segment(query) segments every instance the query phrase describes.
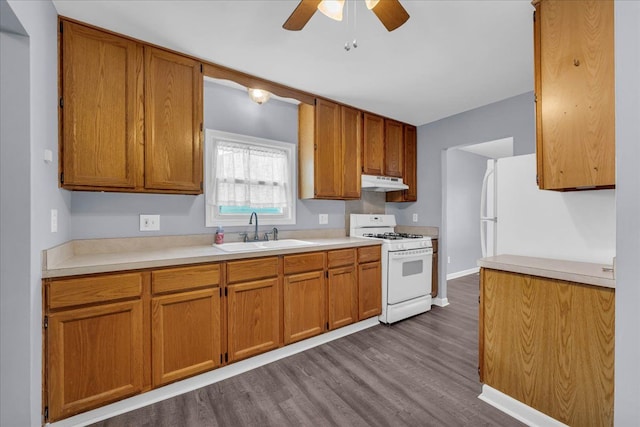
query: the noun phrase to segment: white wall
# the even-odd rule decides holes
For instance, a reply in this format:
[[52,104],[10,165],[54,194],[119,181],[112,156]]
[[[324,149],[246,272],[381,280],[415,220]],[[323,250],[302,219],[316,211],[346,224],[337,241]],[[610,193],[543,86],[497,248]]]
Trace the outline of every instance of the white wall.
[[616,307],[615,366],[615,405],[614,422],[617,427],[637,426],[640,417],[640,309],[640,119],[640,1],[615,1],[615,27],[616,129],[616,158],[617,178],[616,193],[617,239]]

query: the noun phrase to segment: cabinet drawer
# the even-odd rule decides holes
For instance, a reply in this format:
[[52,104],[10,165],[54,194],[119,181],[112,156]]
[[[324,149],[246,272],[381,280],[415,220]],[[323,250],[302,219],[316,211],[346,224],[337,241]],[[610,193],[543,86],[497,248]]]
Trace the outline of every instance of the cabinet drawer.
[[195,288],[209,286],[216,286],[220,284],[220,264],[213,264],[194,267],[175,268],[155,271],[152,272],[152,291],[154,294],[185,290]]
[[324,264],[325,252],[315,252],[313,253],[308,253],[296,255],[288,255],[284,257],[284,274],[292,274],[304,272],[320,270],[324,269]]
[[269,257],[267,258],[259,258],[240,261],[227,262],[227,283],[232,283],[259,279],[278,276],[278,257]]
[[127,273],[121,274],[103,275],[79,278],[58,280],[52,281],[49,285],[49,290],[47,296],[48,309],[51,309],[102,302],[127,298],[140,297],[142,290],[142,273]]
[[345,249],[343,250],[336,250],[327,252],[328,262],[328,268],[332,268],[342,266],[351,265],[355,264],[356,260],[356,249]]
[[363,263],[377,261],[381,260],[381,250],[380,246],[370,246],[358,248],[358,262]]

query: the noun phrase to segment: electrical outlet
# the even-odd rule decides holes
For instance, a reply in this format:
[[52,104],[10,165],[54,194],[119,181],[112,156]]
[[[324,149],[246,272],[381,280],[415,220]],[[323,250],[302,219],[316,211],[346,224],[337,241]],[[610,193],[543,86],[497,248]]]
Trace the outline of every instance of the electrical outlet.
[[328,224],[328,214],[319,214],[319,224]]
[[51,226],[50,224],[51,232],[55,234],[58,230],[58,210],[56,209],[51,209],[50,218]]
[[412,218],[413,222],[418,222],[418,215],[417,213],[413,213],[413,217]]
[[140,231],[160,231],[160,215],[145,215],[141,214],[140,217],[140,228],[139,226]]

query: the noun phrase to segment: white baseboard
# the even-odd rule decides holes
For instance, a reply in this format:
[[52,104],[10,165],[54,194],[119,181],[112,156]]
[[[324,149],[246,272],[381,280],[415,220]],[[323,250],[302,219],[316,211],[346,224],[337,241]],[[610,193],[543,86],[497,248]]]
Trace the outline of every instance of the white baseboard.
[[480,399],[503,412],[532,427],[568,427],[567,425],[557,420],[552,418],[545,414],[487,385],[483,385],[482,392],[478,397]]
[[172,397],[207,386],[267,364],[337,339],[379,324],[378,318],[374,317],[317,336],[244,360],[153,390],[65,419],[47,425],[51,427],[76,427],[89,425]]
[[447,274],[447,280],[449,280],[469,275],[474,274],[479,272],[479,267],[475,267],[473,268],[453,273]]
[[432,304],[441,307],[445,307],[449,305],[448,298],[435,298],[432,300]]

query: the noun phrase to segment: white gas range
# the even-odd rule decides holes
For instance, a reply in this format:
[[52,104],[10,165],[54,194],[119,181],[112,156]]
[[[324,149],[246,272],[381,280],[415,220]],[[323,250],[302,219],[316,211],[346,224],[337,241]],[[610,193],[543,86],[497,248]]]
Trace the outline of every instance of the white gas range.
[[382,313],[379,318],[381,322],[389,324],[430,310],[432,304],[431,291],[432,287],[431,278],[431,271],[433,251],[431,239],[421,235],[401,233],[395,233],[396,222],[394,215],[373,214],[350,214],[350,236],[382,240]]

